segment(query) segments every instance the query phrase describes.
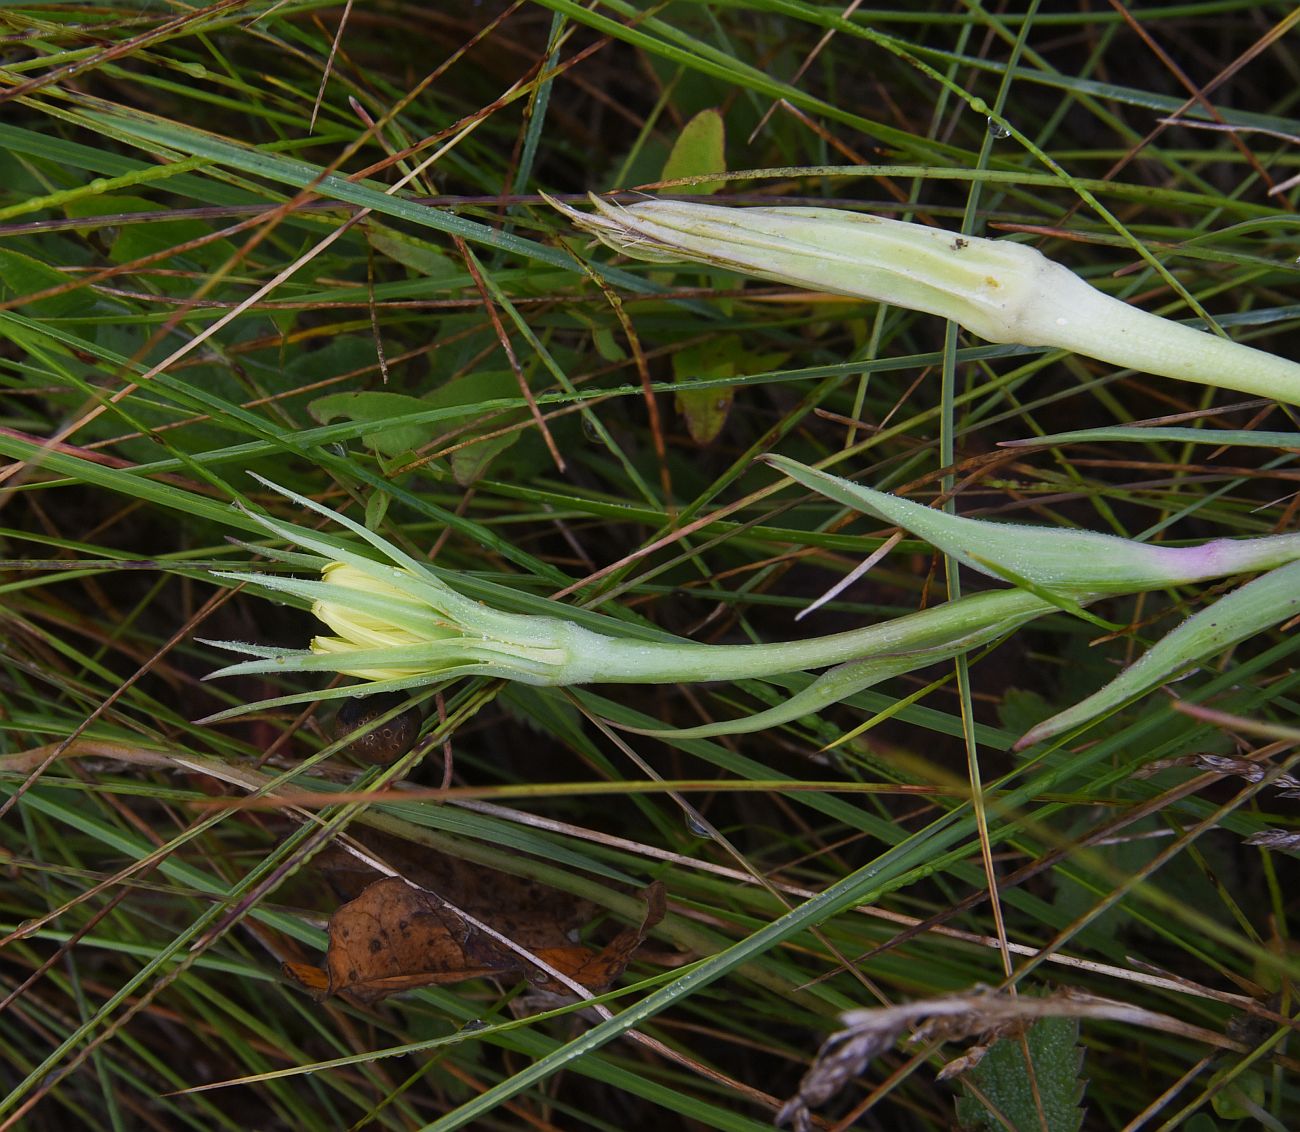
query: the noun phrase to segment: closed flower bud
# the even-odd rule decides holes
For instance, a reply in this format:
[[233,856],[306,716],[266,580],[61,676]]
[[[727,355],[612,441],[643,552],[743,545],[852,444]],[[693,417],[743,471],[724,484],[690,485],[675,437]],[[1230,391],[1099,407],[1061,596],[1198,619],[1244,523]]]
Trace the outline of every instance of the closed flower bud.
[[551,200],[573,223],[628,256],[655,262],[690,261],[823,292],[883,302],[948,318],[989,342],[1065,348],[1118,366],[1300,404],[1300,364],[1154,315],[1102,293],[1068,269],[1023,243],[960,235],[941,229],[842,210],[816,207],[739,207],[655,199],[623,206],[592,197],[595,213],[584,213]]

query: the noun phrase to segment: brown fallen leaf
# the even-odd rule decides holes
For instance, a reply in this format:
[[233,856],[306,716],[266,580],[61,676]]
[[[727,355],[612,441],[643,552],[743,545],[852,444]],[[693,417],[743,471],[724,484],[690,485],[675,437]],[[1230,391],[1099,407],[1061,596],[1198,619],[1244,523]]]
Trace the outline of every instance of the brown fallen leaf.
[[329,975],[321,968],[300,961],[283,961],[281,968],[286,977],[300,985],[317,997],[323,997],[329,993]]
[[339,908],[331,919],[326,966],[331,994],[346,990],[365,1003],[402,990],[490,975],[509,966],[509,957],[494,940],[473,928],[460,914],[427,890],[416,888],[400,877],[387,877],[370,885],[360,896]]
[[[664,917],[666,905],[665,889],[662,882],[655,881],[642,892],[648,906],[640,927],[626,927],[598,953],[579,946],[544,950],[537,953],[549,965],[590,990],[599,992],[607,989],[620,976],[647,935]],[[566,994],[569,989],[553,980],[531,980],[543,989]]]
[[[486,924],[518,944],[531,950],[567,946],[578,941],[578,933],[598,915],[595,904],[541,883],[472,862],[379,831],[354,827],[347,835],[416,886],[434,892],[465,915]],[[383,875],[336,843],[316,856],[314,863],[341,901],[353,900]]]
[[[485,977],[515,980],[523,977],[541,989],[567,994],[571,988],[497,941],[433,892],[415,886],[400,877],[386,877],[369,885],[359,896],[338,908],[329,923],[329,943],[324,970],[297,963],[284,967],[288,976],[321,996],[342,993],[367,1004],[400,991]],[[640,928],[626,928],[600,952],[572,944],[535,950],[536,958],[591,991],[604,990],[622,973],[639,944],[664,915],[665,901],[663,886],[657,881],[644,891],[648,909]]]

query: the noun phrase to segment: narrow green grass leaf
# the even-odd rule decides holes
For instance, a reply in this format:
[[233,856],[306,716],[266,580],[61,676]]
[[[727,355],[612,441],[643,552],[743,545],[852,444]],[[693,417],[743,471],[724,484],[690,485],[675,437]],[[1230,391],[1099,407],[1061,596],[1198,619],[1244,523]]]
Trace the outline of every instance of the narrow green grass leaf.
[[1300,450],[1300,433],[1210,428],[1166,427],[1107,427],[1060,432],[1022,440],[1002,441],[999,446],[1008,448],[1050,446],[1073,443],[1132,441],[1142,443],[1172,443],[1252,447]]

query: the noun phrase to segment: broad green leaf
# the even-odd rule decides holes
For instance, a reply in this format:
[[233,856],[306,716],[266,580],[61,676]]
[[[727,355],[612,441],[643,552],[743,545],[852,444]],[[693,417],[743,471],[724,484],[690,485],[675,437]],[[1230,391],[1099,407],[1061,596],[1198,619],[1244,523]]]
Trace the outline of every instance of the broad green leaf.
[[390,229],[373,226],[368,230],[369,243],[378,251],[421,275],[438,280],[448,279],[465,274],[464,269],[454,263],[436,247],[427,241]]
[[[725,128],[723,118],[717,110],[708,109],[700,112],[688,121],[675,142],[662,171],[663,179],[668,180],[726,171],[725,152]],[[724,181],[709,181],[680,187],[675,191],[687,194],[711,195],[723,187]]]
[[381,527],[385,518],[391,498],[386,492],[375,491],[366,500],[364,524],[367,529],[373,531],[378,531]]
[[[360,439],[381,456],[393,458],[419,449],[452,431],[465,429],[447,441],[456,446],[449,458],[454,480],[464,486],[479,478],[493,459],[517,443],[522,434],[516,430],[500,436],[486,436],[524,418],[524,409],[494,414],[480,425],[464,429],[465,420],[477,422],[483,413],[482,404],[518,395],[518,384],[512,373],[490,370],[454,379],[423,398],[384,391],[367,391],[330,394],[312,401],[308,411],[322,425],[338,419],[360,422],[375,422],[375,429],[361,432]],[[394,423],[402,418],[435,409],[448,409],[464,407],[464,413],[408,424]]]
[[1039,1020],[1024,1034],[1032,1067],[1027,1065],[1021,1040],[1006,1037],[995,1041],[979,1064],[965,1075],[997,1112],[993,1112],[975,1094],[962,1097],[957,1104],[958,1117],[963,1128],[1005,1131],[1008,1127],[1016,1132],[1079,1132],[1084,1114],[1079,1106],[1084,1086],[1079,1076],[1084,1053],[1078,1041],[1079,1025],[1076,1018],[1054,1017]]
[[[115,226],[93,225],[83,231],[97,231],[108,246],[108,257],[115,263],[127,263],[186,243],[209,233],[211,228],[201,220],[152,220]],[[153,213],[159,211],[161,205],[144,197],[126,194],[98,194],[78,198],[66,204],[64,210],[70,217],[96,217],[135,213]],[[221,240],[184,253],[186,257],[207,266],[215,265],[229,257],[231,246],[227,240]]]
[[592,342],[601,358],[609,362],[620,362],[626,359],[626,352],[618,342],[611,328],[601,326],[596,328],[592,332]]
[[406,426],[392,426],[392,419],[406,413],[413,413],[430,407],[421,399],[401,394],[379,391],[363,391],[330,394],[315,400],[309,405],[309,412],[318,423],[327,424],[337,419],[361,422],[371,421],[385,422],[373,431],[361,433],[360,440],[381,455],[393,456],[419,448],[439,426],[426,423]]
[[[494,458],[513,446],[522,436],[521,431],[512,431],[500,436],[477,440],[473,438],[498,430],[524,418],[526,410],[495,414],[482,427],[469,430],[458,440],[463,445],[451,454],[450,460],[453,476],[458,484],[467,485],[480,478]],[[489,371],[467,375],[448,382],[424,399],[424,407],[445,408],[465,406],[467,417],[478,418],[481,414],[480,403],[519,395],[519,385],[513,374],[502,371]],[[439,432],[446,432],[455,420],[440,424]]]
[[734,398],[734,387],[728,386],[696,390],[689,389],[692,382],[733,377],[736,372],[733,338],[721,337],[679,350],[673,356],[674,377],[679,388],[675,396],[676,407],[685,418],[691,438],[697,445],[706,445],[716,438],[724,426]]
[[1049,716],[1052,712],[1049,703],[1037,692],[1014,687],[1005,689],[997,706],[998,722],[1007,730],[1017,733],[1022,733]]
[[1236,1066],[1229,1065],[1216,1072],[1209,1083],[1218,1088],[1211,1100],[1214,1111],[1220,1118],[1227,1120],[1240,1120],[1254,1117],[1265,1107],[1267,1083],[1264,1073],[1259,1070],[1251,1069],[1239,1072],[1228,1081],[1223,1080],[1236,1070]]
[[[32,257],[6,248],[0,248],[0,299],[11,301],[23,296],[70,283],[77,277],[65,274]],[[83,288],[21,305],[20,309],[31,315],[56,318],[86,313],[95,301]]]

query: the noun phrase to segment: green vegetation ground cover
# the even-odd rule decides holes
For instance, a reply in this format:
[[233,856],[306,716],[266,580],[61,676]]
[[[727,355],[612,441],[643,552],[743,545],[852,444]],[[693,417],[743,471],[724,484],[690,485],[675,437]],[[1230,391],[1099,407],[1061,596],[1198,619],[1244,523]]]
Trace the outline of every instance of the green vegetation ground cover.
[[[540,199],[623,189],[695,194],[737,203],[818,203],[1031,242],[1118,298],[1296,358],[1297,12],[1277,3],[918,5],[863,9],[795,2],[415,4],[226,1],[207,6],[47,4],[0,7],[0,854],[0,1128],[768,1128],[843,1011],[1008,987],[1027,997],[1089,993],[1168,1021],[1061,1020],[1004,1036],[983,1063],[940,1085],[940,1067],[992,1033],[893,1042],[816,1113],[840,1128],[1284,1128],[1296,1126],[1295,973],[1295,632],[1270,631],[1079,733],[1013,753],[1032,725],[1084,698],[1230,583],[1108,599],[1092,607],[1117,633],[1060,612],[962,660],[897,679],[795,723],[734,739],[648,739],[624,728],[688,727],[763,710],[808,682],[799,676],[697,686],[534,688],[471,679],[428,690],[419,746],[390,767],[364,767],[337,748],[331,702],[265,710],[225,724],[195,722],[235,705],[319,688],[303,675],[204,683],[224,657],[201,638],[301,647],[315,630],[310,616],[215,577],[284,548],[233,504],[315,522],[248,474],[259,473],[366,523],[477,599],[534,613],[557,594],[578,621],[614,617],[626,635],[722,643],[785,640],[871,623],[993,585],[905,537],[869,573],[795,621],[891,535],[882,525],[782,481],[758,456],[774,452],[962,513],[1182,543],[1295,529],[1295,408],[1114,369],[1064,352],[989,345],[913,312],[742,281],[722,270],[630,262],[592,245]],[[541,999],[529,983],[482,978],[413,990],[374,1004],[311,996],[282,964],[318,963],[341,884],[336,853],[381,834],[488,890],[502,873],[591,904],[582,942],[599,946],[643,914],[638,891],[662,881],[668,913],[597,1005]]]

